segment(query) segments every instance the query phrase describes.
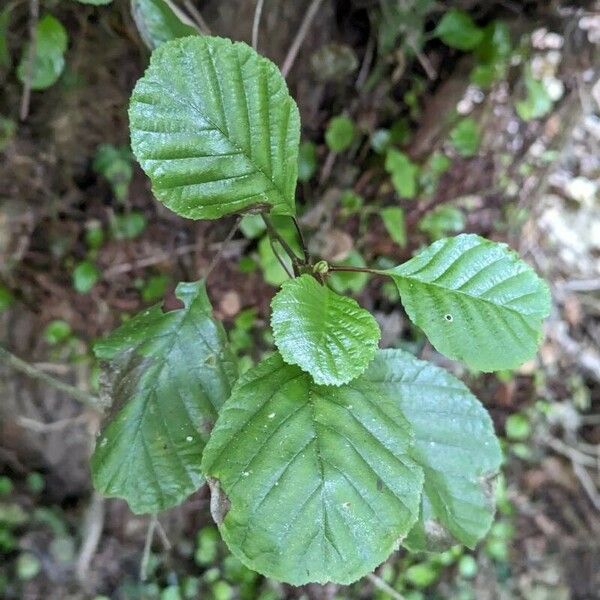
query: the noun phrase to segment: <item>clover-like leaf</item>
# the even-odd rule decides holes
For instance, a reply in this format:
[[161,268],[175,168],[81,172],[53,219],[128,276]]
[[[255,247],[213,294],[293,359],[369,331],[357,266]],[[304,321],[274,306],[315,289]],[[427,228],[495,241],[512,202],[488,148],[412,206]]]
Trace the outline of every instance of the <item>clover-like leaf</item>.
[[370,313],[358,305],[355,300],[337,294],[325,286],[318,283],[314,277],[306,274],[298,278],[284,282],[280,291],[273,299],[271,323],[276,344],[283,358],[287,363],[297,365],[310,374],[318,385],[340,385],[352,380],[364,371],[375,354],[380,336],[379,326]]
[[420,519],[403,544],[413,550],[433,550],[456,540],[471,547],[485,535],[491,525],[494,513],[493,482],[501,463],[501,451],[488,413],[463,383],[444,370],[400,350],[384,350],[379,352],[360,381],[368,383],[376,395],[396,400],[415,433],[415,443],[410,452],[415,461],[423,468],[425,475],[424,492]]
[[179,10],[176,4],[169,3],[164,0],[131,0],[131,13],[141,37],[148,48],[152,50],[168,40],[199,34],[197,30],[183,12]]
[[450,358],[464,361],[472,368],[487,371],[515,368],[535,355],[541,335],[541,326],[550,309],[550,294],[547,286],[528,265],[504,244],[495,243],[472,234],[463,234],[458,236],[439,240],[402,265],[382,272],[392,277],[398,287],[403,304],[410,319],[423,330],[436,349]]
[[149,308],[125,323],[108,337],[95,345],[96,356],[107,363],[107,372],[113,404],[113,415],[103,429],[92,458],[92,474],[95,487],[104,495],[124,498],[134,513],[156,512],[178,504],[198,488],[204,481],[200,468],[202,453],[218,411],[229,395],[237,374],[234,360],[228,348],[223,328],[212,316],[212,312],[203,281],[192,283],[179,283],[175,294],[185,304],[183,308],[164,313],[159,304]]
[[143,169],[150,177],[154,194],[169,208],[182,216],[195,219],[214,219],[232,213],[267,207],[275,214],[293,215],[295,211],[294,196],[296,184],[300,124],[298,110],[277,67],[245,44],[217,37],[194,36],[167,41],[154,51],[147,72],[137,83],[132,95],[129,110],[132,149]]
[[211,484],[213,515],[230,550],[247,566],[264,574],[297,585],[313,582],[349,583],[370,572],[396,549],[417,518],[423,480],[423,472],[409,456],[411,432],[396,400],[373,393],[367,381],[358,380],[341,387],[319,386],[297,366],[285,364],[278,353],[243,375],[222,410],[204,453],[202,468]]

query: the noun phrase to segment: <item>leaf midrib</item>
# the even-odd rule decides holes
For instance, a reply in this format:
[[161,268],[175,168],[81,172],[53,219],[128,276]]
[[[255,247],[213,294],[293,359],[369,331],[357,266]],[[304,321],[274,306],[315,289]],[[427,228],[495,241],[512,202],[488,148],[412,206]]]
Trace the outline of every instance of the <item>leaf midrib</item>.
[[[226,142],[232,146],[235,150],[239,151],[253,168],[261,174],[270,185],[271,187],[265,191],[275,190],[279,196],[280,202],[284,205],[289,208],[289,203],[284,193],[270,176],[249,156],[247,151],[233,139],[215,122],[210,117],[205,115],[193,102],[190,102],[177,91],[167,89],[158,79],[152,79],[151,83],[170,96],[172,99],[195,113],[218,132]],[[222,101],[222,95],[220,95]]]

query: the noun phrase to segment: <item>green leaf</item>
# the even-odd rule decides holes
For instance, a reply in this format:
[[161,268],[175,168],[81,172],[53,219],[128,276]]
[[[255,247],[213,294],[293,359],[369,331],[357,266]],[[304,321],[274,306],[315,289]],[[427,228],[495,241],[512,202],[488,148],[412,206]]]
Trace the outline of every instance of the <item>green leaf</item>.
[[516,103],[516,109],[519,117],[525,121],[529,121],[543,117],[548,114],[552,108],[553,102],[545,87],[543,82],[537,80],[528,72],[525,77],[525,83],[527,94],[525,100]]
[[393,185],[398,195],[402,198],[410,199],[415,197],[417,192],[417,184],[419,171],[419,167],[411,161],[409,157],[404,153],[392,148],[386,153],[385,167],[386,171],[391,175]]
[[248,214],[241,219],[239,227],[243,234],[248,239],[255,239],[262,235],[266,229],[266,224],[260,215],[252,214]]
[[147,219],[143,212],[139,211],[132,211],[122,215],[115,214],[111,222],[112,233],[116,239],[134,239],[141,235],[146,228],[147,224]]
[[214,219],[228,214],[269,207],[274,214],[295,214],[294,196],[296,184],[300,124],[298,110],[277,67],[243,43],[233,43],[225,38],[197,36],[167,41],[154,51],[147,72],[137,83],[132,95],[129,110],[132,148],[140,164],[151,180],[155,196],[177,214],[194,219]]
[[93,167],[95,171],[107,179],[110,183],[116,198],[121,202],[126,202],[129,185],[133,174],[132,157],[128,147],[123,146],[117,147],[111,144],[101,144],[97,148],[93,163]]
[[8,46],[8,34],[11,14],[12,6],[9,5],[0,12],[0,69],[8,68],[11,64],[11,58]]
[[31,63],[31,45],[27,43],[17,70],[17,76],[23,84],[31,77],[31,90],[43,90],[56,83],[62,72],[65,64],[64,57],[67,48],[68,40],[67,32],[61,23],[54,17],[48,14],[41,18],[37,25],[35,52]]
[[338,295],[326,286],[320,284],[310,275],[303,275],[297,278],[284,282],[280,291],[273,299],[271,323],[276,344],[283,358],[287,363],[297,365],[310,374],[318,385],[339,385],[349,382],[364,371],[375,354],[380,336],[378,324],[369,312],[359,306],[353,299]]
[[480,143],[480,134],[476,122],[471,118],[464,118],[450,131],[450,138],[451,142],[459,154],[464,157],[472,157],[477,153]]
[[461,10],[456,9],[452,9],[446,12],[438,24],[434,33],[438,37],[447,45],[451,47],[466,51],[474,49],[481,43],[484,38],[484,31],[475,24],[469,14]]
[[106,372],[110,380],[109,392],[113,399],[113,415],[103,429],[92,458],[92,474],[95,487],[105,496],[125,498],[134,513],[156,512],[178,504],[203,484],[200,468],[202,453],[218,411],[228,397],[237,374],[234,359],[230,353],[222,326],[214,319],[203,281],[191,283],[179,283],[175,293],[185,307],[165,313],[156,305],[138,314],[94,347],[97,358],[108,362]]
[[406,246],[407,240],[404,212],[402,208],[393,206],[384,208],[379,212],[385,227],[392,240],[402,248]]
[[[368,281],[369,277],[368,273],[362,272],[349,272],[335,271],[328,274],[328,282],[335,291],[340,294],[349,293],[359,294],[364,289]],[[339,261],[338,265],[356,267],[366,267],[367,265],[363,257],[356,249],[352,249],[344,260]]]
[[104,6],[108,5],[113,2],[111,1],[113,0],[77,0],[79,3],[96,6]]
[[72,329],[68,322],[58,319],[50,322],[43,331],[43,336],[47,343],[51,345],[56,345],[65,341],[72,335]]
[[163,43],[175,39],[198,34],[198,31],[184,14],[173,4],[164,0],[131,0],[131,13],[141,37],[148,48],[153,50]]
[[531,434],[531,426],[526,415],[520,413],[516,413],[509,416],[506,421],[505,428],[507,437],[511,440],[516,441],[522,441],[527,439]]
[[382,272],[392,277],[398,287],[403,304],[411,321],[421,328],[438,351],[453,359],[462,360],[475,370],[490,371],[514,368],[534,356],[541,336],[541,326],[550,309],[550,294],[546,283],[506,245],[492,242],[472,234],[463,234],[458,236],[439,240],[402,265]]
[[501,21],[496,20],[488,24],[483,30],[483,39],[476,49],[475,53],[478,61],[483,64],[490,65],[506,62],[510,57],[512,50],[511,37],[509,28],[507,24]]
[[463,212],[454,206],[442,205],[426,213],[419,222],[418,227],[420,231],[427,233],[432,241],[435,241],[450,234],[459,233],[463,231],[466,224]]
[[317,166],[316,151],[315,143],[309,142],[305,142],[300,145],[298,160],[298,179],[303,182],[309,181],[313,176],[316,171]]
[[350,147],[354,139],[356,132],[354,123],[349,117],[342,115],[335,117],[330,121],[325,134],[325,141],[330,150],[337,153],[342,152]]
[[82,294],[88,293],[94,286],[100,277],[100,273],[94,263],[88,259],[79,263],[75,268],[72,275],[73,286],[76,291]]
[[10,290],[1,283],[0,284],[0,312],[7,310],[14,302],[14,297]]
[[408,455],[411,438],[410,430],[396,402],[388,397],[380,396],[359,379],[340,388],[317,386],[309,376],[296,366],[285,364],[278,353],[243,375],[222,410],[204,454],[202,468],[211,484],[213,515],[229,548],[246,566],[266,575],[296,585],[312,582],[350,583],[371,571],[394,551],[416,520],[422,485],[422,471]]
[[423,468],[425,475],[422,516],[404,544],[412,550],[432,549],[452,538],[471,547],[486,534],[492,522],[494,513],[492,483],[501,463],[501,451],[488,413],[463,383],[444,370],[400,350],[384,350],[379,352],[360,381],[380,396],[395,400],[414,431],[415,443],[409,454]]

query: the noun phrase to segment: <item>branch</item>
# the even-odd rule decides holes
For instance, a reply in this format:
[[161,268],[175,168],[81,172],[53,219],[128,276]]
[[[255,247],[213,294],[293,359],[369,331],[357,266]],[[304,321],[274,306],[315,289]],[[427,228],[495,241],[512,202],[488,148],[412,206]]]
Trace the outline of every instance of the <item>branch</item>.
[[39,4],[38,0],[30,0],[30,11],[29,34],[30,38],[29,45],[29,50],[25,72],[25,78],[20,108],[20,119],[24,121],[28,118],[31,96],[31,89],[36,51],[37,51],[37,27],[39,16]]
[[262,213],[261,212],[261,216],[266,226],[268,234],[271,239],[275,240],[279,243],[290,258],[295,270],[297,266],[303,260],[298,256],[296,254],[287,242],[279,233],[273,225],[269,217]]
[[211,35],[211,31],[208,25],[202,16],[200,12],[193,4],[190,0],[184,0],[183,4],[189,12],[193,18],[197,26],[203,34],[207,35]]
[[293,41],[289,49],[281,70],[282,74],[286,79],[294,63],[299,50],[304,40],[320,6],[323,0],[313,0],[306,13],[296,36]]
[[264,0],[257,0],[253,23],[252,32],[252,48],[257,51],[258,38],[259,26],[263,8]]
[[11,353],[0,345],[0,361],[33,379],[41,381],[53,388],[66,394],[85,405],[102,413],[105,405],[100,398],[67,383],[59,380],[39,370]]
[[235,221],[232,227],[224,240],[222,241],[218,251],[211,261],[208,267],[204,276],[204,279],[208,279],[208,278],[214,269],[221,259],[224,251],[226,247],[233,237],[238,228],[242,217],[238,216]]
[[356,272],[367,273],[377,275],[385,275],[380,271],[367,267],[359,267],[340,265],[329,265],[328,272]]

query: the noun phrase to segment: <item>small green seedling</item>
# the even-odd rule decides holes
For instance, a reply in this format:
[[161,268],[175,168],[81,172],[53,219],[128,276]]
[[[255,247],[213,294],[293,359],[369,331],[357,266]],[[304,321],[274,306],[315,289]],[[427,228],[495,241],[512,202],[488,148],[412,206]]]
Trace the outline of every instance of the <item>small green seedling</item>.
[[[133,91],[129,110],[132,150],[150,179],[155,197],[176,213],[189,219],[215,219],[234,214],[260,215],[265,233],[247,227],[246,236],[260,236],[261,265],[268,280],[274,273],[265,266],[267,247],[279,269],[277,284],[282,284],[272,303],[271,323],[276,351],[240,376],[237,360],[222,326],[214,317],[204,281],[179,283],[175,292],[182,307],[165,313],[158,304],[134,316],[94,347],[104,366],[116,409],[105,424],[92,457],[93,481],[102,494],[124,498],[135,513],[154,513],[178,505],[207,481],[210,487],[212,513],[220,533],[233,554],[249,569],[295,585],[330,581],[347,584],[372,571],[401,545],[414,552],[460,543],[473,548],[491,527],[494,513],[492,486],[503,457],[489,415],[467,387],[449,373],[402,350],[379,350],[380,327],[372,315],[355,301],[330,288],[334,275],[354,273],[394,283],[410,321],[421,329],[439,352],[482,372],[514,368],[535,355],[550,302],[547,285],[509,247],[469,234],[439,239],[403,264],[377,268],[330,264],[309,254],[299,232],[295,203],[300,133],[299,112],[277,67],[245,44],[208,36],[193,36],[162,43],[153,53],[149,67]],[[334,152],[350,146],[354,132],[346,121],[329,128],[328,145]],[[389,170],[417,173],[407,158],[388,150]],[[408,576],[423,588],[438,576],[438,569],[412,570]],[[448,40],[457,38],[448,23],[436,32]],[[388,223],[400,231],[398,213],[388,213]],[[467,47],[479,42],[479,34],[470,31]],[[202,537],[200,561],[204,563],[207,545]]]

